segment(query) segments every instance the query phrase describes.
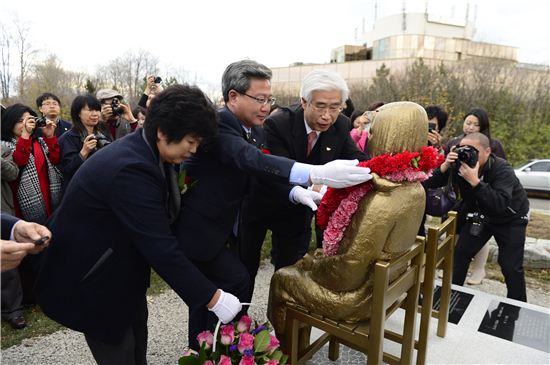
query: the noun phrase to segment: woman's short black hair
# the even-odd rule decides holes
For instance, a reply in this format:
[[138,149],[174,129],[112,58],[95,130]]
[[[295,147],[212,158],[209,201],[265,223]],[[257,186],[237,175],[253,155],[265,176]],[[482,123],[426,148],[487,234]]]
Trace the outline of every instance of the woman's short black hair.
[[484,109],[480,108],[474,108],[470,110],[465,114],[465,118],[470,115],[474,116],[478,119],[479,123],[480,131],[478,132],[485,134],[489,139],[491,138],[490,131],[490,127],[489,118],[487,113]]
[[147,114],[147,120],[144,126],[144,132],[149,142],[153,143],[157,141],[157,130],[162,131],[166,135],[168,143],[181,141],[187,135],[192,135],[205,138],[214,136],[217,130],[217,113],[215,107],[206,95],[198,88],[198,87],[185,84],[170,86],[154,97],[149,106]]
[[99,100],[94,96],[90,94],[86,94],[77,96],[73,101],[71,105],[71,117],[73,124],[73,128],[80,133],[87,135],[86,127],[83,124],[80,117],[80,113],[83,108],[87,106],[91,110],[101,111],[101,104]]
[[428,117],[428,121],[436,117],[438,125],[438,130],[441,131],[445,128],[448,118],[448,113],[445,111],[439,106],[433,105],[432,105],[425,107],[425,109]]
[[8,141],[15,137],[13,130],[15,125],[21,118],[25,112],[29,112],[32,116],[37,117],[37,113],[33,111],[30,107],[19,103],[17,103],[6,108],[6,109],[2,115],[1,128],[1,139]]

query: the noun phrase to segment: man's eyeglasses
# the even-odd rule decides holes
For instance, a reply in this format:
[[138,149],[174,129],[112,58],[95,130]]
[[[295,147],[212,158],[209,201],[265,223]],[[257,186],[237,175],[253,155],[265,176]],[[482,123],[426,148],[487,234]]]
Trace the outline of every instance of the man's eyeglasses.
[[340,113],[343,109],[342,104],[334,105],[314,104],[310,104],[311,107],[316,111],[322,114],[323,114],[327,111],[331,114],[335,114]]
[[270,105],[274,105],[276,102],[276,98],[270,97],[272,98],[261,98],[252,96],[245,93],[241,93],[241,94],[246,96],[255,100],[258,104],[265,105],[269,104]]
[[43,106],[59,106],[59,103],[55,101],[46,101],[48,102],[44,102],[40,105]]

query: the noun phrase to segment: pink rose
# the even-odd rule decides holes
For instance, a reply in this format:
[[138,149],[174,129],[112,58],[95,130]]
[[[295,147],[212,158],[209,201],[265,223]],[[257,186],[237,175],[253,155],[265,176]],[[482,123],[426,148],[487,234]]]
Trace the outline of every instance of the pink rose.
[[221,355],[220,359],[218,363],[218,365],[231,365],[231,358],[225,355]]
[[238,346],[238,351],[243,354],[245,350],[249,350],[253,349],[254,341],[254,336],[248,333],[242,333],[240,336]]
[[270,335],[270,342],[266,350],[266,351],[270,353],[272,352],[279,347],[280,343],[278,339],[273,335]]
[[234,338],[234,330],[233,325],[222,325],[220,329],[220,342],[224,345],[229,345],[233,342]]
[[255,361],[253,356],[245,356],[240,360],[239,365],[256,365]]
[[205,349],[210,349],[213,343],[213,333],[209,331],[203,331],[197,335],[197,340],[199,344],[199,346],[202,346],[203,343],[206,343]]
[[279,365],[279,364],[278,360],[272,359],[270,360],[269,361],[264,364],[266,365]]
[[248,332],[250,329],[252,323],[252,319],[248,316],[247,315],[243,315],[239,321],[237,325],[237,331],[241,333],[244,332]]

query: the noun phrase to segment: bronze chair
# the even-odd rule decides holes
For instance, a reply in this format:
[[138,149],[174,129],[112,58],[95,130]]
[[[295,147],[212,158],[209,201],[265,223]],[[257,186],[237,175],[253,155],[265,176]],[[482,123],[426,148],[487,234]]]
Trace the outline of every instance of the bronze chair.
[[[424,247],[424,238],[418,236],[415,243],[406,253],[395,259],[388,261],[377,261],[375,265],[371,315],[371,320],[355,323],[338,322],[316,314],[292,303],[286,303],[286,326],[285,330],[286,346],[292,365],[300,365],[309,359],[329,340],[329,360],[336,361],[339,355],[339,342],[367,354],[367,364],[378,364],[382,361],[393,364],[401,363],[406,364],[411,363],[414,349],[414,342],[416,322],[417,302],[420,286],[420,277]],[[383,344],[386,319],[403,304],[405,311],[405,320],[402,337],[401,353],[399,357],[383,352]],[[325,332],[321,337],[311,344],[304,338],[304,334],[309,335],[309,330],[313,326]]]
[[[430,320],[432,316],[438,319],[437,332],[438,337],[445,337],[448,319],[452,279],[453,259],[454,249],[456,238],[456,226],[457,212],[451,211],[448,218],[438,226],[434,227],[429,227],[427,235],[422,283],[421,285],[422,303],[419,309],[421,313],[419,335],[418,340],[415,341],[415,349],[417,349],[417,359],[416,364],[421,365],[425,364],[428,344],[428,335]],[[439,310],[433,310],[433,303],[436,272],[439,268],[443,271],[442,283],[440,293],[440,303]],[[402,343],[402,336],[392,332],[386,331],[386,338],[399,343]]]

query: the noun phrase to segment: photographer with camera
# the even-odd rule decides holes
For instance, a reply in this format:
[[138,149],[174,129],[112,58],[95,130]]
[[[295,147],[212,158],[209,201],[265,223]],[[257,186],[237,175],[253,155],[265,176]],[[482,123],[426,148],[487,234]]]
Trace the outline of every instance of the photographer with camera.
[[49,120],[55,123],[55,134],[58,138],[67,131],[71,129],[71,123],[60,118],[59,117],[61,110],[61,102],[59,98],[55,95],[47,92],[40,95],[36,100],[36,104],[39,111],[42,115],[42,120]]
[[[464,137],[471,133],[479,132],[485,135],[489,138],[491,150],[492,154],[503,159],[506,159],[504,148],[498,139],[492,137],[490,131],[490,121],[487,112],[481,108],[472,108],[465,115],[463,125],[463,133],[460,135],[449,140],[446,144],[444,148],[446,152],[450,151],[453,147],[457,146]],[[480,285],[485,277],[485,265],[488,258],[489,250],[489,246],[487,243],[475,257],[472,263],[471,274],[467,281],[468,284],[473,285]]]
[[[476,132],[467,135],[461,140],[460,145],[449,152],[445,161],[423,185],[429,188],[443,186],[447,183],[449,174],[453,174],[453,179],[457,184],[463,200],[463,205],[459,212],[458,232],[459,236],[454,255],[453,284],[463,285],[466,278],[468,267],[472,259],[493,235],[499,248],[498,262],[504,276],[508,291],[507,297],[526,302],[526,291],[523,267],[524,246],[529,207],[527,196],[512,167],[503,159],[492,154],[489,138],[484,134]],[[466,222],[460,222],[465,218]]]
[[137,105],[144,108],[148,108],[151,101],[156,95],[162,91],[160,84],[162,82],[162,78],[158,76],[150,75],[146,77],[146,86],[140,99]]
[[123,101],[123,96],[117,91],[110,89],[102,89],[96,92],[97,99],[101,102],[101,122],[100,127],[103,134],[108,138],[110,142],[122,137],[135,130],[138,125],[138,121],[132,113],[130,106],[125,104]]
[[91,94],[77,96],[73,101],[71,107],[71,117],[73,121],[73,127],[58,140],[61,147],[61,160],[60,167],[63,174],[63,191],[67,187],[69,182],[78,169],[92,154],[110,143],[110,140],[99,130],[99,122],[101,111],[101,103]]

